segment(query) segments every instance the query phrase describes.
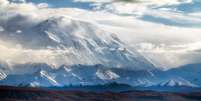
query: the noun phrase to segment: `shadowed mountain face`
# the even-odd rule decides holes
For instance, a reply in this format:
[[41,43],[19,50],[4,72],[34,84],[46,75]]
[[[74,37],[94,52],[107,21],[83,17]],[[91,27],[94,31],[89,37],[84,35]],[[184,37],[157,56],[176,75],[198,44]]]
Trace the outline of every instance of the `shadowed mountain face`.
[[200,79],[201,73],[201,64],[187,64],[189,65],[185,65],[178,68],[168,70],[167,73],[168,75],[169,73],[169,77],[176,75],[177,75],[177,77],[185,78],[187,80],[194,83],[195,84],[200,85],[201,83],[201,77]]
[[[17,65],[10,70],[2,70],[2,75],[0,75],[2,79],[0,82],[0,85],[10,85],[14,86],[23,85],[29,85],[33,87],[41,86],[43,87],[54,86],[58,86],[79,85],[90,85],[103,84],[116,81],[116,82],[128,84],[133,85],[142,85],[152,83],[152,80],[154,80],[158,77],[154,77],[151,73],[153,72],[149,71],[143,70],[138,71],[128,70],[120,68],[108,68],[102,65],[77,65],[71,66],[63,65],[61,66],[57,69],[52,69],[54,68],[49,65],[45,64],[24,64],[20,65]],[[16,74],[16,70],[17,72],[19,74]],[[14,73],[11,72],[14,71]],[[11,74],[6,74],[9,73]]]
[[153,70],[129,70],[122,68],[108,68],[101,64],[97,65],[72,65],[74,66],[63,65],[57,68],[51,66],[46,64],[26,64],[16,65],[13,67],[7,67],[8,69],[2,68],[8,65],[2,63],[0,75],[1,80],[0,81],[0,85],[22,86],[41,87],[50,87],[55,86],[59,87],[73,85],[73,86],[80,85],[93,85],[104,84],[114,82],[126,84],[139,88],[157,90],[162,89],[165,91],[173,91],[180,92],[184,91],[188,92],[201,91],[196,89],[201,86],[200,77],[200,71],[199,64],[188,65],[175,69],[171,69],[167,71]]
[[9,87],[1,86],[0,89],[0,100],[3,101],[81,101],[79,100],[86,101],[200,101],[201,98],[201,94],[199,93],[191,93],[187,94],[177,93],[162,93],[147,91],[134,91],[115,93],[109,92],[99,93],[91,92],[71,91],[64,91],[50,90],[46,90],[35,88],[21,88]]

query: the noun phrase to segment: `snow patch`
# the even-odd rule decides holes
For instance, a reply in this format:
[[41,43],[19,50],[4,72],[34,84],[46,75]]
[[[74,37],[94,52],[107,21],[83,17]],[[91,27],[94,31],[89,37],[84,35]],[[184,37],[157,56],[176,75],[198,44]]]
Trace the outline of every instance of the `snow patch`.
[[103,80],[113,80],[119,78],[120,76],[113,72],[109,70],[103,71],[105,70],[99,70],[101,69],[97,70],[96,74],[98,78],[102,79]]
[[0,72],[0,80],[2,80],[6,78],[7,76],[4,72]]
[[45,32],[48,36],[48,37],[56,42],[60,43],[61,42],[59,37],[58,37],[54,34],[50,32],[46,31]]
[[54,86],[60,86],[60,85],[55,79],[54,81],[54,77],[53,79],[46,71],[40,71],[41,76],[45,78],[51,82]]

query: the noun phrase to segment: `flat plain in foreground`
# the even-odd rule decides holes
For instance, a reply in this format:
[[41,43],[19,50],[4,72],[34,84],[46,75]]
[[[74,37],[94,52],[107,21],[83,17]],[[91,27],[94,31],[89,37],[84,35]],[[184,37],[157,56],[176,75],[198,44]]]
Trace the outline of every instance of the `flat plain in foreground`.
[[201,93],[184,93],[186,94],[178,93],[167,93],[163,92],[145,91],[134,91],[117,92],[113,93],[115,92],[91,92],[77,91],[70,90],[72,91],[60,90],[49,90],[41,88],[30,88],[14,87],[4,86],[0,86],[0,101],[201,101]]

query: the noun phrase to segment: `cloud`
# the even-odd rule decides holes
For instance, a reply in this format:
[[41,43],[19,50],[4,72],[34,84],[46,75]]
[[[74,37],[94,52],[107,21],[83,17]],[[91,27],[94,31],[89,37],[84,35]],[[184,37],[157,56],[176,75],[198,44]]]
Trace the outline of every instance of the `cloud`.
[[136,44],[136,45],[132,47],[135,47],[138,51],[142,52],[153,53],[176,53],[180,54],[193,53],[200,53],[199,49],[200,51],[201,49],[201,42],[193,42],[195,43],[181,44],[175,44],[171,45],[161,44],[145,43]]
[[[104,6],[106,2],[108,5],[109,7],[109,5],[112,6],[119,4],[133,4],[130,6],[138,6],[136,5],[145,6],[156,6],[171,5],[177,5],[183,3],[190,3],[193,1],[191,0],[73,0],[76,2],[85,2],[98,3],[102,3]],[[118,8],[118,6],[115,7]]]
[[39,8],[48,8],[50,6],[46,3],[40,3],[36,6]]
[[137,51],[143,54],[151,61],[152,61],[152,63],[161,68],[168,69],[176,67],[187,64],[195,63],[199,63],[201,59],[201,41],[199,42],[197,42],[185,44],[175,44],[171,45],[163,44],[143,43],[137,44],[134,46]]
[[3,45],[1,42],[0,46],[0,50],[1,54],[0,57],[0,61],[4,61],[15,64],[18,63],[16,64],[33,63],[46,63],[51,64],[57,66],[61,65],[59,64],[63,64],[66,62],[61,59],[65,57],[63,57],[60,55],[65,53],[65,51],[55,50],[50,50],[46,49],[46,50],[41,49],[37,50],[29,49],[24,49],[19,45],[13,46],[9,48],[8,46],[7,48],[8,43],[6,44],[4,43]]
[[48,6],[48,4],[46,3],[42,3],[36,4],[32,3],[28,3],[24,0],[13,0],[9,2],[8,0],[0,0],[0,9],[5,10],[3,11],[7,10],[11,11],[9,10],[15,11],[20,10],[21,12],[24,11],[29,11],[27,12],[32,11],[39,9],[47,8]]
[[0,6],[3,7],[9,4],[9,1],[5,0],[0,0]]
[[191,4],[195,2],[192,0],[75,0],[75,2],[90,2],[92,6],[93,4],[94,10],[101,10],[106,12],[110,12],[115,14],[126,15],[137,15],[139,16],[143,14],[145,10],[156,9],[167,10],[180,12],[177,8],[173,8],[179,6],[183,4]]
[[[67,49],[67,47],[64,51],[64,49],[51,48],[45,49],[40,48],[42,49],[23,48],[23,45],[19,44],[10,43],[8,42],[0,41],[0,62],[7,62],[10,64],[18,64],[35,63],[45,63],[51,65],[55,65],[53,66],[58,67],[64,64],[70,65],[79,64],[94,64],[90,61],[86,61],[85,59],[87,59],[86,56],[84,60],[84,58],[80,58],[78,62],[78,59],[73,55],[79,55],[84,57],[84,54],[81,54],[77,52],[71,48]],[[93,61],[95,61],[94,59]]]

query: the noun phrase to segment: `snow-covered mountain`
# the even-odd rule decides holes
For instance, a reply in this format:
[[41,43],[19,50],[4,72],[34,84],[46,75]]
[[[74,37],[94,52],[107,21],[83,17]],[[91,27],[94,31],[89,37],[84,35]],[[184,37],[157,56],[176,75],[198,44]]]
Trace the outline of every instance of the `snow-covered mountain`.
[[55,15],[47,16],[41,15],[41,18],[31,16],[27,13],[11,12],[7,12],[7,17],[1,16],[0,23],[1,30],[0,33],[0,52],[5,54],[0,54],[0,85],[11,85],[15,86],[20,85],[43,86],[62,86],[71,84],[76,85],[80,84],[85,85],[102,84],[114,81],[134,85],[144,84],[150,80],[154,76],[149,72],[155,69],[152,63],[151,63],[135,50],[131,49],[114,34],[104,30],[92,22],[86,21],[65,16]]
[[169,69],[171,70],[166,71],[166,77],[171,78],[179,77],[184,79],[190,82],[191,82],[196,85],[200,86],[201,84],[201,77],[200,79],[201,75],[201,64],[199,63],[195,64],[189,64],[182,66],[179,67],[174,69]]
[[165,80],[161,80],[162,82],[152,85],[148,86],[141,86],[136,89],[143,90],[150,90],[164,92],[184,92],[182,93],[187,92],[199,92],[201,91],[199,87],[201,87],[192,83],[182,78],[173,78],[171,79]]
[[[194,80],[194,78],[199,78],[199,76],[197,75],[191,75],[192,80],[180,74],[180,72],[181,74],[183,69],[181,68],[175,73],[167,71],[153,70],[129,70],[122,68],[112,68],[104,67],[106,66],[100,64],[94,65],[80,65],[82,64],[74,65],[63,65],[59,67],[53,67],[53,65],[44,64],[40,63],[26,63],[28,64],[24,64],[12,65],[12,67],[1,69],[0,78],[1,76],[0,85],[25,86],[27,86],[27,85],[35,87],[36,86],[57,86],[80,85],[92,85],[105,84],[113,82],[115,82],[123,84],[127,84],[141,88],[146,89],[153,89],[151,88],[157,89],[162,88],[166,90],[176,88],[191,88],[200,87],[200,83]],[[190,69],[188,72],[191,73]],[[11,72],[14,71],[16,72]]]
[[[200,69],[197,67],[189,69],[185,68],[173,69],[166,71],[155,70],[156,68],[144,57],[133,49],[131,49],[114,34],[106,31],[95,23],[71,17],[51,14],[48,16],[41,15],[39,19],[39,15],[31,16],[25,13],[11,12],[7,12],[6,18],[2,17],[0,20],[0,52],[3,54],[0,54],[0,85],[20,85],[43,86],[50,86],[79,85],[87,85],[102,84],[110,82],[125,83],[134,86],[148,86],[157,83],[161,83],[161,81],[168,80],[160,85],[166,86],[175,86],[192,85],[186,82],[192,82],[192,84],[201,85],[200,78]],[[187,81],[176,81],[171,79],[176,77],[185,79]],[[38,13],[43,14],[39,10]]]
[[[131,49],[127,44],[122,41],[123,38],[119,38],[115,35],[121,34],[127,36],[132,36],[130,39],[134,42],[148,42],[150,41],[158,44],[167,42],[159,39],[163,38],[169,43],[172,39],[182,41],[185,39],[174,35],[170,35],[171,32],[176,32],[178,28],[174,28],[175,26],[186,27],[192,26],[199,27],[199,18],[189,14],[186,15],[170,11],[177,9],[163,10],[161,5],[159,8],[150,8],[145,4],[141,2],[142,8],[137,4],[125,5],[127,3],[115,2],[108,3],[101,5],[99,9],[107,12],[92,11],[88,11],[77,9],[73,9],[61,8],[56,9],[52,8],[40,7],[36,4],[21,4],[16,1],[17,3],[11,3],[11,5],[7,5],[8,1],[0,12],[0,85],[25,86],[23,85],[36,86],[54,86],[77,85],[90,85],[103,84],[113,82],[121,83],[141,87],[148,87],[157,86],[166,88],[183,87],[193,87],[201,85],[201,79],[199,78],[201,73],[200,64],[189,65],[166,71],[157,70],[152,63],[134,49]],[[192,29],[187,30],[182,28],[180,33],[188,38],[187,32],[192,32],[196,33],[200,30],[192,31]],[[150,34],[153,33],[159,33],[161,32],[161,28],[160,24],[164,24],[162,30],[167,29],[160,34]],[[68,0],[69,7],[73,7],[74,2]],[[156,2],[151,3],[147,5],[154,5]],[[164,7],[167,8],[175,8],[173,4],[172,7]],[[41,2],[37,0],[33,1],[37,3]],[[63,2],[58,3],[60,7]],[[138,31],[145,29],[147,31]],[[153,36],[158,36],[158,38],[154,38]],[[112,32],[118,33],[119,34],[110,33]],[[89,9],[89,6],[85,6]]]
[[[2,28],[4,29],[0,34],[1,35],[0,39],[5,42],[11,40],[17,44],[21,46],[21,50],[27,52],[27,50],[43,50],[51,51],[51,55],[58,60],[56,61],[61,66],[55,66],[48,62],[46,63],[35,63],[35,61],[26,63],[10,63],[9,61],[0,63],[0,85],[19,85],[42,86],[50,86],[79,85],[87,85],[102,84],[110,82],[114,82],[123,83],[135,86],[149,86],[158,83],[163,86],[186,86],[199,85],[201,84],[199,80],[200,70],[199,65],[190,65],[173,69],[166,71],[162,71],[158,70],[154,71],[154,66],[141,55],[137,52],[128,48],[126,44],[124,43],[118,38],[113,34],[105,31],[98,27],[94,24],[89,22],[83,21],[63,16],[56,17],[51,17],[41,21],[33,23],[30,21],[10,20],[1,24]],[[180,77],[185,79],[187,81],[176,81],[171,79],[176,77]],[[20,15],[17,17],[24,19],[24,18],[28,19],[25,15]],[[28,26],[18,26],[22,22]],[[162,83],[160,82],[166,79],[166,82]],[[28,51],[28,54],[33,54],[29,51]],[[12,19],[16,19],[15,17]],[[47,58],[43,58],[44,60]]]
[[166,87],[183,87],[181,86],[188,87],[197,87],[197,86],[193,84],[188,81],[181,79],[172,79],[167,81],[166,81],[159,84],[159,86]]
[[[1,76],[3,80],[0,80],[0,84],[3,85],[10,85],[15,86],[20,85],[20,86],[24,85],[37,86],[57,86],[78,85],[90,85],[103,84],[108,83],[115,82],[132,85],[134,86],[149,83],[153,81],[154,77],[150,72],[151,71],[139,71],[127,70],[119,68],[109,68],[105,67],[102,65],[95,65],[91,66],[87,65],[77,65],[71,66],[63,65],[57,69],[54,69],[54,68],[47,65],[37,64],[32,64],[33,68],[34,66],[38,66],[34,68],[39,68],[32,73],[14,74],[10,74],[3,78],[4,75]],[[29,66],[27,65],[25,64],[25,66]]]
[[197,63],[199,64],[190,64],[182,66],[176,68],[170,69],[166,71],[154,71],[153,74],[157,77],[158,77],[156,81],[158,81],[153,84],[154,85],[149,85],[147,86],[152,86],[169,87],[200,87],[201,83],[200,76],[201,76],[200,72],[201,74],[201,64]]
[[[58,16],[50,17],[41,21],[35,22],[30,21],[28,17],[22,14],[16,16],[5,22],[0,25],[5,30],[0,33],[1,37],[0,40],[7,42],[10,40],[16,45],[21,47],[24,49],[30,49],[34,51],[41,50],[46,50],[52,54],[48,57],[53,57],[53,61],[49,61],[58,65],[66,64],[69,65],[82,64],[89,65],[102,64],[109,67],[115,67],[131,69],[135,70],[150,69],[154,69],[154,66],[141,55],[137,52],[132,49],[132,50],[118,38],[114,34],[105,31],[98,27],[92,23],[71,18],[64,16]],[[23,19],[27,19],[27,21],[21,20]]]

